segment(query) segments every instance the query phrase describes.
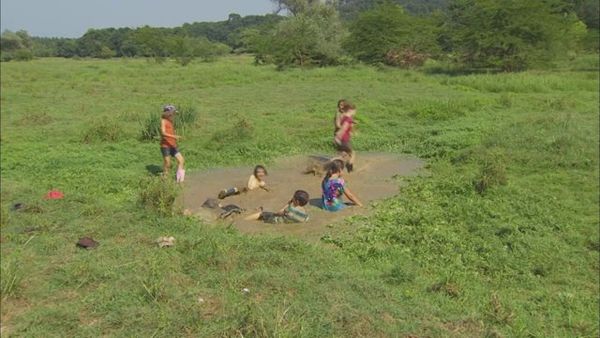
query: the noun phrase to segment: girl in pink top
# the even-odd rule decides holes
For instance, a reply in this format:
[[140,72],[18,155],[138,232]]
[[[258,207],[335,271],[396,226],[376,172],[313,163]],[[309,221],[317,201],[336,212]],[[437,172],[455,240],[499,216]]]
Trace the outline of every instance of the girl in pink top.
[[354,120],[353,118],[356,113],[356,107],[352,104],[348,102],[344,102],[341,107],[342,114],[340,120],[340,129],[336,132],[334,140],[336,147],[339,152],[346,152],[349,158],[346,164],[346,168],[348,172],[353,171],[353,166],[355,158],[355,153],[352,149],[351,144],[351,139],[353,130]]

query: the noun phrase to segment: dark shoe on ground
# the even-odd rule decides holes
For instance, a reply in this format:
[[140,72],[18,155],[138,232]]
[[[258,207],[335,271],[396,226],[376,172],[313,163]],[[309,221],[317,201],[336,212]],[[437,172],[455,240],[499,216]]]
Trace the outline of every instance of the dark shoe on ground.
[[89,237],[81,237],[77,243],[77,245],[78,247],[88,249],[92,249],[98,246],[99,244],[98,242]]

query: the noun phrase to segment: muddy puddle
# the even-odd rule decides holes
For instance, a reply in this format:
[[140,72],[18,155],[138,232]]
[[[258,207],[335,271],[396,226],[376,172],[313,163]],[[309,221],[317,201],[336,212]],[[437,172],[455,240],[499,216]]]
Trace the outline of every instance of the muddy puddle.
[[[199,217],[212,223],[231,224],[243,233],[254,234],[267,233],[300,237],[311,240],[318,240],[322,235],[330,232],[331,226],[344,227],[344,219],[350,216],[369,213],[372,208],[370,202],[391,197],[397,194],[402,183],[402,177],[411,176],[421,173],[425,162],[415,157],[406,155],[379,153],[359,153],[356,160],[354,172],[343,174],[351,191],[366,205],[362,207],[348,207],[336,213],[322,210],[320,206],[321,194],[320,185],[322,176],[302,173],[310,163],[314,163],[316,158],[327,158],[323,155],[307,155],[282,158],[267,166],[268,174],[266,181],[270,191],[260,189],[221,199],[221,205],[235,204],[245,209],[246,213],[224,220],[217,220],[218,211],[201,207],[206,198],[216,198],[220,190],[235,186],[244,187],[254,167],[217,168],[204,171],[187,173],[183,193],[180,201],[183,206]],[[306,223],[298,224],[266,224],[260,221],[244,221],[244,216],[256,212],[257,207],[263,207],[265,211],[278,211],[289,201],[294,191],[299,189],[305,190],[310,194],[311,202],[306,207],[311,219]]]

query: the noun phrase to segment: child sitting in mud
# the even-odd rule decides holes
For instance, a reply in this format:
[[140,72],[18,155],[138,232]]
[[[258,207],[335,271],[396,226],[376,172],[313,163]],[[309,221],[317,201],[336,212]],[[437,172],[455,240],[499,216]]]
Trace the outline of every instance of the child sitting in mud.
[[261,207],[259,212],[246,217],[245,220],[261,220],[266,223],[276,224],[277,223],[300,223],[308,221],[309,217],[304,207],[309,201],[309,194],[303,190],[297,190],[292,197],[292,198],[284,208],[277,212],[264,212]]
[[353,203],[358,206],[362,207],[363,205],[357,197],[346,187],[346,183],[342,176],[343,166],[343,162],[335,159],[328,167],[327,173],[322,182],[322,208],[329,211],[338,211],[346,207],[341,196],[344,195]]
[[260,188],[266,191],[270,191],[266,186],[265,178],[268,174],[265,167],[261,165],[257,165],[254,169],[254,173],[250,176],[246,187],[240,188],[234,187],[220,191],[218,195],[218,199],[223,199],[229,196],[236,195],[241,192],[245,192],[253,190]]

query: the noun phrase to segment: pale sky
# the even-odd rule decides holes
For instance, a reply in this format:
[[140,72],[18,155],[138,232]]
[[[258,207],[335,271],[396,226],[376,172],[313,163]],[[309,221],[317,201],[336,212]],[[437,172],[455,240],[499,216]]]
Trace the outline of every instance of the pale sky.
[[145,25],[165,27],[175,27],[186,23],[206,21],[219,21],[226,20],[229,13],[237,13],[243,16],[272,13],[275,7],[270,0],[0,0],[0,29],[13,31],[24,29],[34,36],[55,37],[81,37],[89,28],[126,27],[137,27]]

